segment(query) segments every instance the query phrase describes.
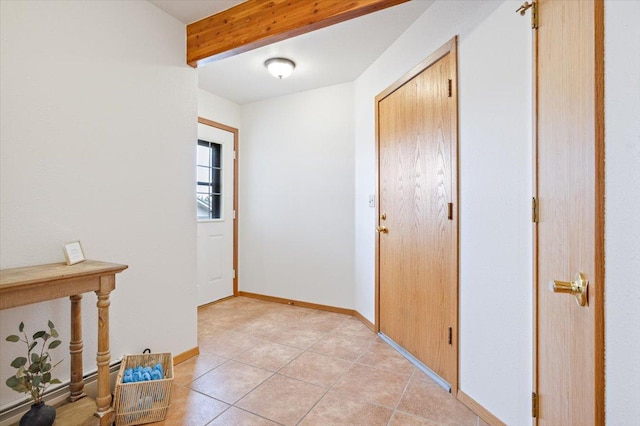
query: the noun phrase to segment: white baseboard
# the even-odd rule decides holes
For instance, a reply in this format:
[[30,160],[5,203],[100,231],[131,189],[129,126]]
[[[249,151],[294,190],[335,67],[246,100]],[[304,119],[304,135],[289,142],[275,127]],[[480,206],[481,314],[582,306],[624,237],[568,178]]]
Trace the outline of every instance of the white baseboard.
[[[28,399],[8,408],[0,411],[0,426],[9,426],[18,423],[20,419],[30,408],[32,400]],[[47,405],[55,406],[65,401],[69,395],[69,382],[47,393],[44,398]],[[84,378],[85,385],[84,390],[88,397],[95,399],[97,392],[97,372],[88,373]],[[113,393],[115,387],[115,383],[120,366],[120,360],[110,366],[110,388]]]

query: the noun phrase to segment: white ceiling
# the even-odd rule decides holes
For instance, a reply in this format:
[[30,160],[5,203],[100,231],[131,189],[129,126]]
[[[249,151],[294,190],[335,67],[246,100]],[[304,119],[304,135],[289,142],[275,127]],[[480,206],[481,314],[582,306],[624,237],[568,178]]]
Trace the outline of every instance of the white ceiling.
[[245,0],[147,0],[185,24],[191,23],[220,12],[243,2]]
[[[432,4],[433,0],[413,0],[402,4],[241,54],[209,63],[198,68],[200,88],[240,104],[245,104],[257,101],[355,80],[372,63]],[[204,1],[182,0],[148,0],[186,24],[226,9],[241,2],[236,0],[214,0]],[[292,76],[282,80],[272,77],[263,65],[266,60],[275,56],[289,58],[297,64]]]

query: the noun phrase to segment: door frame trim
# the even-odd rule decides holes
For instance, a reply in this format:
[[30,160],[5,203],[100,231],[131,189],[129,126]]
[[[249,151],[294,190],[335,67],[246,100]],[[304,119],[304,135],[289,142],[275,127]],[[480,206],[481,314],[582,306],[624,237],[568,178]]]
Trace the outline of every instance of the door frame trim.
[[[375,192],[377,199],[375,210],[375,224],[380,226],[380,158],[379,154],[380,148],[379,116],[380,110],[380,102],[429,67],[448,54],[452,55],[453,62],[452,95],[455,101],[454,111],[456,119],[455,134],[452,138],[452,150],[451,154],[452,166],[452,201],[454,205],[456,257],[456,267],[455,279],[456,291],[455,337],[455,378],[454,383],[450,383],[452,395],[456,396],[458,389],[459,355],[459,220],[458,162],[459,128],[458,93],[458,63],[457,46],[458,36],[456,35],[436,50],[425,59],[406,73],[375,97],[375,156],[376,172],[375,181],[376,185]],[[376,232],[375,246],[374,281],[375,285],[374,314],[374,329],[376,333],[380,332],[380,276],[379,272],[380,264],[380,234]]]
[[238,220],[239,216],[238,205],[238,174],[239,152],[239,129],[208,119],[198,116],[198,123],[210,126],[222,130],[227,131],[233,134],[233,144],[235,155],[233,170],[234,181],[233,190],[233,208],[235,212],[235,216],[233,220],[233,268],[235,272],[235,276],[233,278],[233,295],[238,297]]

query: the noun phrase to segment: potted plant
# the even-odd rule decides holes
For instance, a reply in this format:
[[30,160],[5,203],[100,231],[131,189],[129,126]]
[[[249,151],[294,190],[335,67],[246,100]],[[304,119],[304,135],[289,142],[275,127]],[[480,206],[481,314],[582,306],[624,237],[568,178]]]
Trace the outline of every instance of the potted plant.
[[29,394],[33,402],[31,409],[20,420],[20,426],[51,426],[55,420],[56,412],[54,407],[45,405],[42,399],[45,391],[50,385],[62,383],[57,379],[52,377],[52,371],[61,361],[53,365],[49,351],[59,346],[62,342],[58,339],[58,334],[53,323],[48,320],[48,331],[43,330],[35,332],[30,339],[24,329],[24,322],[20,323],[18,328],[23,337],[16,335],[9,335],[5,340],[9,342],[23,342],[27,348],[26,357],[20,356],[14,359],[10,365],[17,369],[16,374],[6,379],[6,385],[17,392]]

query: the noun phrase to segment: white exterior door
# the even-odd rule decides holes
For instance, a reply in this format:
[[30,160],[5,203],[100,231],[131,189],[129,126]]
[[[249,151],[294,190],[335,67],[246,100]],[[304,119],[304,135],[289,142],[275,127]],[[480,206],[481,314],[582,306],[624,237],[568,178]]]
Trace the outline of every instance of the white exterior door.
[[[198,218],[197,232],[198,304],[203,305],[233,295],[234,265],[233,258],[234,246],[234,133],[217,127],[198,122],[197,168]],[[204,185],[208,178],[210,185]]]

